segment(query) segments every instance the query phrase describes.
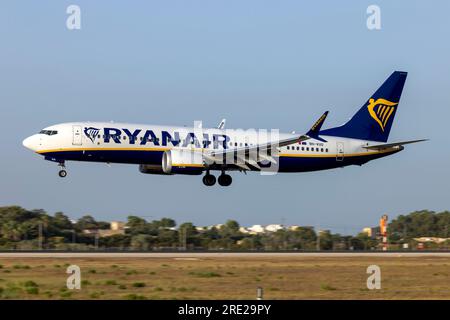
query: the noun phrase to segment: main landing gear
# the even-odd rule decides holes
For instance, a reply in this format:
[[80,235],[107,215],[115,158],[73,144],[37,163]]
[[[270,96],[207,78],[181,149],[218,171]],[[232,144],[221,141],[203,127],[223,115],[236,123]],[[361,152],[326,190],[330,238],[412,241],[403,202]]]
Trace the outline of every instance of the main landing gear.
[[215,176],[208,173],[203,177],[203,183],[207,186],[213,186],[216,182],[216,178]]
[[59,166],[60,169],[58,173],[59,177],[63,178],[67,176],[67,171],[65,169],[65,164],[64,162],[60,162],[58,166]]
[[[217,182],[218,180],[219,185],[223,186],[227,186],[231,185],[232,181],[232,177],[224,172],[222,172],[222,174],[218,177]],[[213,186],[216,182],[216,177],[207,171],[206,175],[203,178],[203,183],[207,186]]]
[[232,177],[230,175],[223,173],[218,177],[218,181],[219,185],[223,186],[227,186],[231,185],[232,181]]

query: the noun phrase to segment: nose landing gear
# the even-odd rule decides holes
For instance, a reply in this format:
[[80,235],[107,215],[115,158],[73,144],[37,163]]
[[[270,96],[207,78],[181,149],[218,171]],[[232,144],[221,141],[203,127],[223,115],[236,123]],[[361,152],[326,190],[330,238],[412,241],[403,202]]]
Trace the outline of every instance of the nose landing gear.
[[67,176],[67,171],[65,169],[65,164],[64,162],[60,162],[58,166],[59,166],[60,169],[58,173],[59,177],[63,178]]

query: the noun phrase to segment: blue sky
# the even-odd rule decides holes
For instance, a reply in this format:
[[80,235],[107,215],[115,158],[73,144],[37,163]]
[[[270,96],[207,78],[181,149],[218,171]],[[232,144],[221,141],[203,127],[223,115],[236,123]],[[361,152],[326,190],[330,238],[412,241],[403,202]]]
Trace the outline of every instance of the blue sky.
[[[447,127],[450,114],[450,53],[448,12],[450,7],[449,1],[312,1],[306,3],[298,1],[77,1],[2,1],[0,5],[0,112],[2,123],[0,130],[0,205],[18,204],[28,208],[43,208],[52,213],[60,210],[75,218],[88,213],[99,219],[120,220],[131,214],[160,218],[166,216],[200,225],[219,223],[229,218],[238,220],[242,225],[277,223],[312,225],[344,233],[355,233],[367,225],[375,225],[382,214],[387,213],[392,217],[418,209],[444,210],[450,208],[448,201],[450,147]],[[394,70],[405,70],[409,74],[390,137],[391,141],[430,137],[430,142],[408,146],[404,152],[362,166],[322,172],[269,176],[233,174],[234,182],[231,188],[208,188],[202,185],[200,177],[164,177],[139,174],[137,166],[76,163],[68,163],[69,176],[65,179],[58,178],[56,164],[45,161],[22,146],[20,141],[48,125],[70,121],[97,120],[179,125],[190,124],[195,120],[202,120],[205,126],[214,126],[225,116],[229,128],[278,128],[282,131],[305,131],[326,109],[331,111],[325,126],[334,126],[345,122]],[[366,26],[366,9],[372,3],[381,7],[381,31],[369,31]],[[81,30],[69,31],[66,27],[66,8],[71,3],[81,7]]]

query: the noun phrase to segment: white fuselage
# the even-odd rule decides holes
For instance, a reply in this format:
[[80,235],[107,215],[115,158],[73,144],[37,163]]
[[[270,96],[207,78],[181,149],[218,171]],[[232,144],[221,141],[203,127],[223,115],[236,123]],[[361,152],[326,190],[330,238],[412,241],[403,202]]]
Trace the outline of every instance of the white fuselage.
[[[229,149],[236,149],[255,146],[267,142],[295,137],[295,134],[280,133],[276,131],[256,130],[241,130],[167,126],[101,122],[75,122],[50,126],[24,140],[23,145],[48,159],[60,163],[68,160],[157,165],[161,164],[162,153],[169,150],[194,150],[211,151]],[[371,151],[364,148],[370,142],[362,140],[327,136],[322,136],[326,142],[313,139],[278,148],[279,172],[299,172],[321,170],[355,164],[362,164],[373,159],[388,155],[400,150]],[[226,166],[225,170],[236,170],[240,167]],[[211,166],[211,170],[217,169]]]

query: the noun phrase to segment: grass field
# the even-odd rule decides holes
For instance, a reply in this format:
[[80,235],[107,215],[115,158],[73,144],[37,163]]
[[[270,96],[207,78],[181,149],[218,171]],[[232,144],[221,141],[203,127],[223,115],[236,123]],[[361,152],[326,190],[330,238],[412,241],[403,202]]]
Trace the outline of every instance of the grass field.
[[[415,258],[395,257],[335,257],[297,257],[264,257],[232,258],[79,258],[72,259],[60,258],[0,258],[0,299],[255,299],[257,287],[264,288],[264,299],[450,299],[450,258],[440,257],[419,257]],[[72,264],[78,265],[81,269],[82,288],[78,290],[69,290],[66,286],[66,267]],[[367,267],[374,264],[381,268],[381,290],[368,290],[366,284],[368,275],[366,271]]]

